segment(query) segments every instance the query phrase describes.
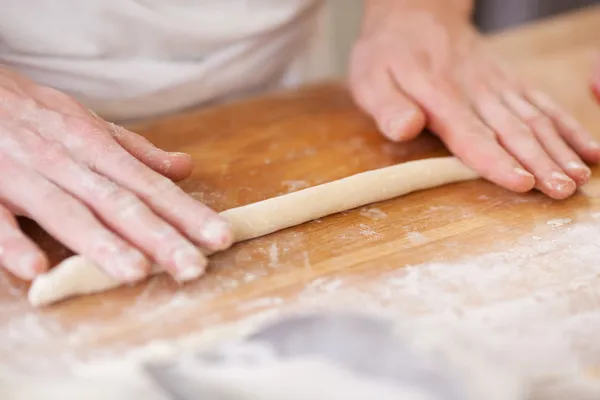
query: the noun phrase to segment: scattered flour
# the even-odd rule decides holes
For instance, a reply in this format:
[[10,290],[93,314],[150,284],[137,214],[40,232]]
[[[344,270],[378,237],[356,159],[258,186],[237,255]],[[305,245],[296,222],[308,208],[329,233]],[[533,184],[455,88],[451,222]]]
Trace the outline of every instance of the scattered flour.
[[406,237],[407,237],[411,244],[417,245],[418,244],[422,244],[428,242],[429,240],[426,236],[419,232],[411,232],[413,231],[406,233]]
[[373,229],[373,228],[365,224],[359,224],[360,230],[360,234],[364,236],[374,237],[381,237],[384,236]]
[[485,343],[491,352],[500,354],[517,368],[526,368],[541,373],[563,373],[567,365],[580,372],[600,366],[600,342],[595,339],[600,332],[600,226],[589,224],[573,224],[551,234],[506,250],[463,259],[452,263],[433,263],[411,266],[370,279],[359,287],[347,285],[335,278],[307,287],[299,297],[300,307],[318,310],[335,309],[368,309],[390,317],[399,322],[435,330],[455,328],[464,331],[474,339]]
[[387,218],[389,216],[379,208],[371,207],[365,207],[360,210],[360,215],[367,218],[374,220],[378,220]]
[[269,250],[269,266],[273,268],[277,266],[279,259],[279,248],[276,242],[274,242],[270,245]]
[[[516,244],[499,251],[460,259],[452,262],[435,262],[409,266],[375,276],[367,272],[357,283],[357,276],[344,278],[333,275],[312,280],[290,301],[275,296],[258,298],[237,306],[255,316],[235,324],[234,332],[253,326],[264,318],[298,311],[353,310],[368,311],[389,317],[401,324],[436,332],[461,332],[467,340],[480,343],[492,358],[500,360],[528,378],[532,384],[550,379],[560,382],[565,377],[579,376],[587,379],[600,364],[600,275],[600,226],[592,223],[574,223],[569,219],[547,221],[552,232],[526,236]],[[52,316],[25,312],[0,327],[0,356],[16,346],[33,358],[36,348],[47,347],[59,339],[76,344],[96,329],[109,330],[101,318],[88,317],[86,324],[67,329],[56,322]],[[153,319],[164,323],[176,307],[184,307],[192,298],[196,305],[200,296],[213,297],[219,290],[223,291],[261,279],[261,267],[224,279],[212,292],[188,293],[184,291],[172,298],[173,303],[154,310],[143,316],[135,313],[135,306],[130,310],[132,317]],[[270,242],[266,239],[262,256],[265,270],[280,262],[284,249],[302,246],[302,237],[289,236],[289,241]],[[140,349],[113,347],[98,350],[94,355],[99,359],[111,359]],[[293,267],[312,268],[309,251],[301,251]],[[54,355],[46,367],[50,368],[62,359],[66,362],[75,355],[63,352]],[[193,339],[208,343],[221,337],[212,330]],[[240,257],[247,265],[256,262],[255,253]],[[148,284],[147,292],[159,289]]]
[[562,219],[555,219],[547,221],[547,224],[553,227],[559,227],[572,222],[572,219],[568,218],[564,218]]

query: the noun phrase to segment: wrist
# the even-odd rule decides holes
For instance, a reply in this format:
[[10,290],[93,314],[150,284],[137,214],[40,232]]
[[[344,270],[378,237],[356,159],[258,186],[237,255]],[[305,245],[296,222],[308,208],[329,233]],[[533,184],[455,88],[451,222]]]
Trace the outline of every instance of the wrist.
[[364,0],[363,23],[363,27],[369,26],[371,22],[378,24],[392,16],[417,12],[426,12],[435,15],[441,15],[447,18],[453,16],[458,20],[462,20],[466,23],[470,22],[475,6],[475,0]]
[[452,10],[462,15],[470,16],[474,10],[475,4],[475,0],[363,0],[365,11],[375,8],[380,7],[400,9],[415,9],[424,8],[446,10]]

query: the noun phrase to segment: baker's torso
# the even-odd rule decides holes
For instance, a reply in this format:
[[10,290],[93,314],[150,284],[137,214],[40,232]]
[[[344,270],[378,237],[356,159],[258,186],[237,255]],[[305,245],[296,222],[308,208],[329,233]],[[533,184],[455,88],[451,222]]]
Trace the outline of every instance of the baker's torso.
[[54,87],[73,95],[101,115],[115,120],[145,117],[217,100],[231,95],[299,82],[307,72],[302,69],[303,58],[308,54],[317,26],[322,0],[30,0],[0,0],[0,62],[42,84]]

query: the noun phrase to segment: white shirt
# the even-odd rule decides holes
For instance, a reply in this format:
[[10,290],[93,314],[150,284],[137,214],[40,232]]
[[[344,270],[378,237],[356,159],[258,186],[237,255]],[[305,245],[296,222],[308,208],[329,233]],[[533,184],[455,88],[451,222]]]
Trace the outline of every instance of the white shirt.
[[317,24],[323,0],[26,0],[0,0],[0,62],[42,84],[56,88],[72,95],[105,118],[117,120],[147,117],[225,98],[229,96],[302,81],[308,74],[305,62]]

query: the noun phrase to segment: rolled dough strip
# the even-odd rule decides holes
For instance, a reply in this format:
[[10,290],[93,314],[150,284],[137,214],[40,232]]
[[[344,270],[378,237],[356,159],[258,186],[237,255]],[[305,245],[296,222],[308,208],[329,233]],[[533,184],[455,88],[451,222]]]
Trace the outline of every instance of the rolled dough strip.
[[[445,157],[413,161],[357,174],[335,181],[323,184],[244,206],[227,210],[221,213],[231,224],[236,242],[258,237],[325,216],[396,197],[412,192],[456,182],[475,179],[479,176],[454,157]],[[70,297],[105,291],[123,285],[119,281],[105,274],[93,264],[77,254],[64,261],[54,268],[34,280],[29,290],[28,299],[33,306],[44,306]],[[163,272],[161,268],[155,265],[152,274]]]

